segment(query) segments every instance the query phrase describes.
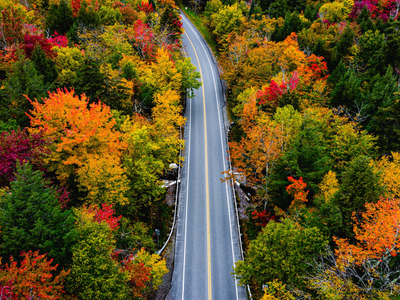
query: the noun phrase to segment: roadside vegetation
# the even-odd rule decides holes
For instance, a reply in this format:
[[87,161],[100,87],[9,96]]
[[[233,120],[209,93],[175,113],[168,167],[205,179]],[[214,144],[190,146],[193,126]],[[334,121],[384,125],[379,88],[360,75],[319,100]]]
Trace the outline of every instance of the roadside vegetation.
[[170,166],[182,163],[178,153],[185,143],[180,136],[180,129],[185,123],[183,108],[186,92],[199,87],[199,76],[189,59],[182,54],[181,36],[183,31],[178,8],[173,1],[126,1],[56,0],[52,1],[30,0],[26,1],[2,0],[0,4],[1,17],[0,30],[0,215],[0,299],[151,299],[168,271],[165,261],[157,253],[155,230],[159,228],[161,243],[167,238],[172,209],[164,202],[166,192],[162,185],[162,179],[174,179],[176,175]]
[[[248,1],[210,0],[199,9],[199,17],[208,28],[217,47],[219,62],[223,70],[222,78],[226,81],[229,117],[234,123],[230,131],[230,150],[234,171],[242,175],[241,189],[249,196],[247,203],[247,219],[242,219],[247,244],[245,260],[237,263],[234,272],[241,284],[250,285],[255,299],[398,299],[400,268],[397,254],[399,250],[400,153],[399,108],[400,24],[398,20],[399,6],[395,1],[270,1]],[[227,172],[226,178],[237,178],[235,174]]]
[[205,17],[201,14],[196,14],[190,7],[182,5],[180,5],[180,8],[191,21],[199,31],[206,41],[207,43],[210,47],[213,52],[214,56],[218,57],[219,53],[218,51],[217,44],[214,39],[210,30],[205,24]]

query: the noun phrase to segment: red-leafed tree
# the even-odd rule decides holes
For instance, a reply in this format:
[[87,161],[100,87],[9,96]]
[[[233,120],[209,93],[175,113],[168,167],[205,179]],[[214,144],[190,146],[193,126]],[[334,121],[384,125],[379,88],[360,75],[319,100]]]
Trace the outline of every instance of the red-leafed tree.
[[139,262],[135,261],[134,255],[130,255],[122,262],[122,268],[124,272],[128,274],[128,278],[131,289],[132,294],[134,298],[139,298],[143,297],[143,291],[146,287],[150,279],[151,267],[146,267],[143,262]]
[[397,18],[400,8],[400,0],[387,0],[383,1],[375,0],[355,0],[352,10],[348,16],[352,19],[356,19],[362,11],[364,7],[368,10],[372,19],[380,19],[385,22],[389,20],[390,18],[395,19]]
[[76,18],[79,12],[81,5],[81,0],[71,0],[71,4],[73,16],[74,17]]
[[17,295],[13,292],[14,288],[12,285],[12,280],[9,280],[9,282],[5,284],[0,284],[0,300],[16,300],[18,299]]
[[2,10],[1,13],[0,33],[1,43],[3,47],[10,46],[18,43],[22,41],[24,36],[23,29],[23,25],[25,22],[25,15],[19,7],[15,6],[16,7],[7,7]]
[[283,95],[288,93],[296,88],[299,82],[299,78],[297,72],[295,72],[287,79],[289,80],[284,80],[279,84],[272,79],[270,84],[257,92],[256,96],[259,104],[264,104],[270,101],[275,106],[279,106],[279,100]]
[[68,45],[68,38],[64,35],[60,35],[56,30],[55,32],[52,36],[52,37],[48,39],[49,42],[55,46],[63,47],[67,47]]
[[48,143],[43,137],[41,133],[35,133],[29,134],[27,130],[18,129],[17,131],[5,132],[1,133],[0,138],[0,186],[8,185],[10,181],[14,180],[14,173],[16,170],[17,161],[21,163],[26,161],[40,169],[42,163],[42,159],[48,152],[46,146]]
[[112,208],[113,204],[102,204],[102,208],[97,208],[96,204],[94,207],[95,216],[94,214],[94,219],[99,222],[99,223],[103,221],[106,222],[112,231],[118,229],[120,225],[119,222],[122,216],[116,217],[114,215],[116,210]]
[[142,22],[139,18],[134,24],[133,29],[127,28],[126,33],[132,46],[133,46],[141,57],[145,59],[152,59],[155,55],[154,33],[148,24]]
[[99,223],[104,222],[108,225],[112,232],[113,231],[117,229],[118,229],[120,225],[119,222],[122,216],[116,217],[114,215],[116,210],[112,208],[113,204],[102,204],[102,208],[98,208],[98,206],[97,205],[85,206],[83,207],[83,211],[91,215],[93,215],[93,220],[97,221]]
[[255,225],[265,227],[268,223],[268,222],[272,220],[276,220],[276,216],[272,215],[271,213],[264,209],[263,211],[259,212],[256,211],[256,210],[252,212],[252,219],[256,221]]
[[31,58],[31,57],[36,46],[37,45],[39,45],[44,52],[46,54],[47,58],[53,58],[57,56],[56,52],[51,49],[54,45],[54,44],[43,36],[43,34],[39,34],[41,35],[26,35],[25,34],[23,43],[20,46],[21,49],[23,49],[27,58]]
[[0,270],[0,283],[4,286],[10,286],[7,290],[9,294],[13,293],[18,296],[18,299],[59,299],[62,293],[64,293],[63,286],[64,279],[69,273],[69,271],[62,270],[57,276],[53,276],[53,274],[56,270],[58,265],[52,265],[52,259],[48,260],[45,254],[39,255],[38,251],[34,252],[31,251],[20,254],[24,258],[19,267],[12,257],[10,257],[10,263],[6,263]]
[[147,15],[152,12],[154,11],[154,9],[151,3],[142,1],[142,3],[138,5],[138,9],[141,11],[145,12],[146,14]]

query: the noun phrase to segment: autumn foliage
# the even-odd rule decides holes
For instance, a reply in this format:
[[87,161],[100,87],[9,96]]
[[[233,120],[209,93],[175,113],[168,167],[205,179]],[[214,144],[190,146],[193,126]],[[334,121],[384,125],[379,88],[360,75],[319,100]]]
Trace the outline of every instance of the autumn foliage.
[[354,262],[360,264],[369,259],[382,259],[383,256],[389,256],[396,257],[399,250],[399,235],[398,231],[400,220],[400,201],[396,199],[385,199],[381,198],[377,203],[368,203],[365,205],[366,211],[358,217],[353,213],[353,220],[357,223],[354,227],[355,237],[358,242],[354,245],[343,239],[335,238],[335,241],[338,246],[336,252],[339,260]]
[[0,183],[3,185],[7,184],[15,178],[14,174],[16,170],[17,163],[21,163],[27,162],[39,168],[42,168],[42,163],[44,158],[49,152],[46,148],[47,142],[42,135],[41,132],[31,134],[30,135],[26,129],[14,131],[9,132],[2,132],[0,135],[0,159],[2,163],[0,165]]
[[289,208],[289,210],[303,207],[308,200],[307,201],[307,196],[309,192],[310,191],[305,191],[307,184],[303,182],[303,178],[301,177],[297,180],[295,179],[291,176],[289,176],[288,179],[291,184],[286,187],[286,192],[294,198]]
[[7,292],[16,296],[28,299],[40,298],[41,299],[59,299],[65,291],[63,286],[65,277],[69,274],[69,270],[67,271],[63,270],[56,276],[53,275],[57,269],[57,265],[52,265],[52,259],[48,260],[45,253],[40,255],[38,251],[29,251],[21,254],[22,260],[20,264],[11,257],[10,262],[3,265],[0,271],[0,281],[3,286],[10,286]]
[[3,264],[0,269],[0,299],[114,299],[149,298],[162,282],[163,276],[168,270],[164,259],[153,252],[157,249],[152,234],[157,227],[161,232],[161,243],[166,239],[170,211],[162,200],[166,193],[161,180],[168,173],[172,163],[179,164],[184,160],[178,155],[185,144],[181,134],[185,121],[182,104],[184,95],[200,86],[199,75],[189,58],[182,56],[182,24],[178,9],[173,0],[155,1],[91,1],[87,0],[55,1],[35,0],[22,3],[6,0],[0,3],[1,18],[0,25],[0,194],[1,229],[0,247]]

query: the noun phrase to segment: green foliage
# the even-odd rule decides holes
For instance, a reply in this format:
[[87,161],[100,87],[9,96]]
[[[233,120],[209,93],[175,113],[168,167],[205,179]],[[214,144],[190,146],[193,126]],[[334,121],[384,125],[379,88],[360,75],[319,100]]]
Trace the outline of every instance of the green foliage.
[[110,7],[104,6],[103,5],[100,9],[99,13],[101,21],[101,24],[108,25],[113,25],[117,23],[122,19],[122,15],[119,10],[116,10]]
[[0,224],[2,233],[1,248],[1,253],[3,257],[7,258],[11,255],[17,259],[21,251],[27,251],[32,249],[39,250],[43,253],[48,253],[48,257],[54,258],[55,262],[64,266],[71,261],[71,247],[74,241],[73,218],[70,211],[62,211],[56,195],[56,191],[50,185],[49,181],[43,178],[43,173],[39,171],[33,171],[29,164],[17,165],[16,179],[11,184],[11,191],[3,197],[1,203],[1,211]]
[[0,120],[0,133],[5,132],[3,131],[11,132],[13,130],[17,130],[19,127],[17,121],[14,119],[10,119],[7,121]]
[[274,32],[271,38],[275,41],[282,41],[293,32],[297,33],[298,32],[299,32],[304,28],[308,27],[308,24],[301,19],[299,13],[295,12],[291,13],[286,14],[284,23],[283,27],[277,27]]
[[329,66],[329,69],[333,70],[335,65],[339,63],[342,58],[346,58],[346,56],[350,55],[350,49],[353,45],[354,43],[355,33],[353,29],[349,26],[346,26],[339,40],[335,46],[333,51],[333,55],[332,66]]
[[331,94],[330,105],[334,107],[342,105],[352,109],[356,102],[356,100],[361,98],[361,88],[362,80],[360,76],[358,76],[353,68],[348,68],[347,71],[343,61],[340,61],[339,65],[335,69],[332,74],[328,81],[333,84],[333,88]]
[[360,27],[363,34],[369,30],[373,31],[372,30],[374,29],[374,25],[371,20],[370,18],[370,14],[368,9],[367,6],[364,6],[359,15],[357,19],[357,25],[358,23]]
[[360,51],[357,53],[356,58],[363,65],[370,69],[367,71],[371,74],[381,73],[385,64],[385,53],[386,46],[385,35],[377,30],[374,33],[371,29],[362,34],[359,38],[359,43]]
[[75,84],[75,90],[77,95],[81,95],[83,92],[90,99],[90,103],[96,101],[103,89],[104,79],[104,75],[100,72],[100,68],[96,60],[90,58],[86,58],[83,63],[77,71],[76,73],[77,81]]
[[272,221],[267,224],[259,234],[255,240],[251,241],[245,261],[238,261],[234,269],[235,276],[240,279],[240,284],[246,284],[255,283],[258,289],[261,290],[262,285],[269,281],[276,279],[299,288],[304,287],[305,283],[303,278],[304,274],[312,273],[312,267],[308,264],[315,257],[322,253],[327,244],[327,240],[317,228],[301,228],[299,225],[288,219],[285,219],[280,223]]
[[29,125],[29,120],[25,113],[33,108],[25,96],[25,95],[32,99],[37,99],[39,100],[47,95],[48,86],[44,82],[44,76],[38,73],[33,62],[24,58],[22,53],[18,61],[12,65],[11,72],[7,73],[7,77],[3,82],[4,89],[0,90],[0,115],[2,120],[8,120],[11,118],[16,120],[21,127],[25,127]]
[[200,88],[201,84],[201,82],[197,80],[200,79],[200,73],[195,71],[197,70],[196,69],[191,62],[191,58],[184,57],[176,60],[176,67],[178,72],[182,75],[181,88],[182,91],[189,91],[193,92],[194,89],[196,89]]
[[[57,77],[58,76],[55,64],[51,59],[46,57],[45,53],[39,45],[37,45],[34,50],[31,59],[35,66],[35,67],[39,74],[43,75],[43,79],[44,83],[49,85],[52,84]],[[51,87],[48,88],[51,89]]]
[[104,222],[99,223],[85,212],[77,210],[75,210],[77,221],[77,228],[78,240],[76,244],[72,249],[73,255],[70,275],[67,279],[67,288],[71,293],[77,295],[81,300],[104,299],[127,299],[128,292],[126,283],[128,279],[127,275],[120,268],[116,262],[112,258],[112,253],[115,246],[115,242],[112,236],[110,227]]
[[224,44],[226,38],[229,33],[234,32],[240,32],[241,29],[245,20],[242,9],[240,8],[238,2],[234,5],[230,6],[225,6],[216,13],[212,15],[211,27],[213,28],[213,32],[219,44]]
[[387,23],[388,27],[385,31],[386,37],[386,42],[387,46],[386,51],[386,55],[387,63],[392,65],[394,68],[399,65],[400,61],[400,51],[397,50],[400,49],[400,37],[398,33],[399,28],[399,24],[397,20],[396,21],[390,22]]
[[58,5],[56,4],[52,4],[46,18],[45,24],[45,28],[49,30],[50,34],[54,34],[55,31],[60,34],[64,35],[69,31],[74,22],[74,20],[71,8],[66,0],[61,0]]
[[377,202],[383,193],[383,187],[381,186],[379,177],[373,170],[371,163],[371,159],[365,156],[360,156],[353,159],[343,174],[342,182],[339,189],[332,202],[337,205],[342,212],[343,220],[343,226],[342,233],[343,237],[350,238],[354,237],[352,214],[354,212],[358,214],[364,210],[364,205],[367,203]]
[[96,11],[94,6],[92,5],[88,5],[87,1],[81,1],[81,6],[76,19],[74,23],[80,26],[87,27],[91,26],[96,27],[101,25],[101,19],[100,14]]
[[274,202],[282,208],[287,208],[292,201],[286,192],[287,180],[287,176],[293,176],[297,178],[302,177],[307,184],[307,189],[310,191],[308,199],[312,199],[319,189],[318,186],[325,174],[330,170],[334,170],[341,174],[350,160],[361,155],[372,155],[374,150],[375,142],[375,138],[354,128],[353,124],[346,119],[333,115],[332,111],[324,109],[308,109],[304,114],[301,125],[296,133],[287,149],[278,161],[271,179],[270,190],[273,195]]
[[77,72],[81,67],[84,62],[84,58],[82,52],[78,48],[72,47],[74,48],[68,47],[53,47],[53,49],[57,54],[55,61],[56,68],[58,73],[58,76],[56,84],[63,87],[70,87],[74,85],[79,82]]
[[128,218],[123,217],[120,221],[121,225],[118,231],[116,248],[121,249],[128,249],[133,250],[139,248],[144,248],[148,253],[153,253],[157,250],[156,245],[153,240],[149,233],[149,229],[147,225],[141,222],[137,222],[131,223]]

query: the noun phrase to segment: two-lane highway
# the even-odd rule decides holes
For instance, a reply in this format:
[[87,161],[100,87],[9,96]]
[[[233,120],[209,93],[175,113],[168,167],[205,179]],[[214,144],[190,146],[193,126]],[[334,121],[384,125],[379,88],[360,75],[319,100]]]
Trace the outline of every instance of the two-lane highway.
[[240,251],[231,189],[227,183],[221,183],[221,172],[228,169],[227,152],[221,108],[222,91],[218,72],[202,39],[188,19],[182,14],[182,19],[185,30],[183,41],[187,52],[200,73],[203,84],[201,88],[195,92],[195,97],[187,103],[187,125],[185,133],[186,145],[185,161],[182,176],[182,185],[178,215],[177,234],[175,252],[175,264],[172,283],[171,298],[184,300],[218,299],[246,299],[246,294],[244,288],[238,286],[231,274],[235,262],[240,259]]

